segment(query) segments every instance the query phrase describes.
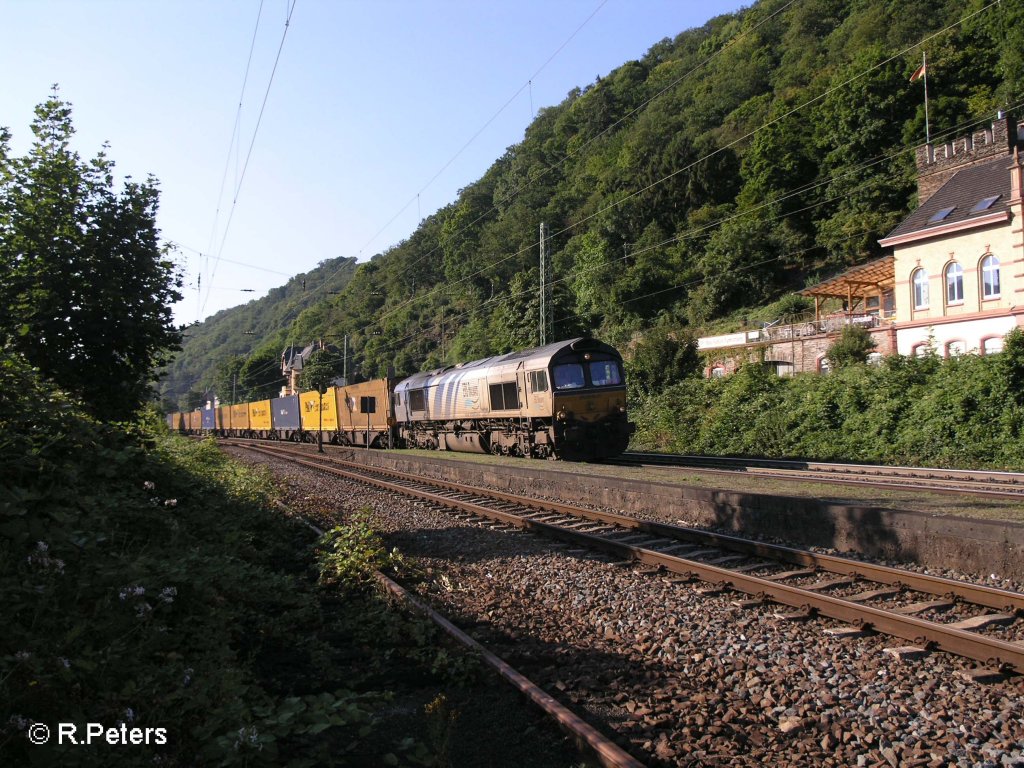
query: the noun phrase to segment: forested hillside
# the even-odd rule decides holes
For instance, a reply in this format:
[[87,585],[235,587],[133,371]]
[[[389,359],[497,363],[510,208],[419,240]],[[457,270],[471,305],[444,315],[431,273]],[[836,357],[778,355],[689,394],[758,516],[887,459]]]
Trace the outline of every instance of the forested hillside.
[[340,293],[348,284],[357,268],[355,258],[342,257],[323,261],[313,270],[296,276],[266,296],[241,306],[219,312],[204,322],[185,328],[182,349],[168,369],[160,385],[166,410],[199,405],[208,390],[218,389],[226,395],[232,390],[240,401],[249,395],[276,396],[281,384],[280,359],[283,346],[293,343],[303,345],[325,332],[331,321],[322,314],[325,308],[324,300]]
[[[279,354],[284,343],[306,343],[319,336],[349,335],[357,377],[377,376],[392,366],[400,374],[533,344],[537,341],[538,227],[545,222],[555,281],[555,338],[589,332],[623,348],[628,358],[637,343],[696,334],[724,318],[751,313],[827,274],[879,255],[878,241],[915,205],[913,148],[925,140],[923,87],[908,80],[927,50],[932,140],[943,141],[989,124],[1000,109],[1014,114],[1024,95],[1024,6],[1018,3],[958,2],[915,3],[878,0],[762,0],[749,8],[656,43],[643,56],[568,94],[562,103],[540,111],[521,143],[514,145],[452,203],[428,218],[408,239],[359,266],[346,288],[300,314],[275,308],[273,317],[258,313],[260,302],[221,314],[194,330],[174,368],[176,396],[185,380],[211,384],[214,365],[251,350]],[[645,354],[640,378],[669,383],[683,368],[671,354]],[[293,296],[295,280],[282,290]]]

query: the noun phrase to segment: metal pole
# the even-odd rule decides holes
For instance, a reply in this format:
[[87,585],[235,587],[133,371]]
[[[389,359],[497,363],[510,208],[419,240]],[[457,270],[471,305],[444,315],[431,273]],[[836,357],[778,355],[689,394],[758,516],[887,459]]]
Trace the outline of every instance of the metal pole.
[[323,401],[323,393],[318,391],[319,397],[319,426],[317,443],[318,445],[318,453],[324,453],[322,439],[322,423],[323,407],[322,409]]
[[925,111],[926,121],[926,144],[930,144],[930,127],[929,120],[928,99],[926,54],[923,50],[922,55],[922,64],[924,83]]

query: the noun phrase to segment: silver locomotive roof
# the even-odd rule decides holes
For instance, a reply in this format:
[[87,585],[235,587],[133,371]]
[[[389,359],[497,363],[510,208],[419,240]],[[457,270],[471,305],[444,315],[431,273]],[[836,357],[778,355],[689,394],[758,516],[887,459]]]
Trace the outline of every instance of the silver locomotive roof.
[[611,346],[592,338],[579,337],[524,350],[516,351],[500,355],[415,374],[399,382],[395,387],[396,392],[438,385],[450,378],[460,379],[468,376],[494,378],[507,374],[513,374],[520,369],[535,370],[549,367],[557,358],[585,352],[598,352],[611,355],[619,359],[619,353]]

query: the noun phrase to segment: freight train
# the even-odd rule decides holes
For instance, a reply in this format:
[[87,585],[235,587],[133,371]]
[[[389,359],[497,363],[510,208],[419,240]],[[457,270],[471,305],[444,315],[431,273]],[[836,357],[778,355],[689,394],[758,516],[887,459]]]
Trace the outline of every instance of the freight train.
[[168,427],[181,433],[302,442],[315,442],[364,447],[416,448],[554,459],[592,461],[616,456],[625,451],[634,427],[627,419],[625,378],[620,354],[611,346],[590,338],[578,338],[420,373],[401,380],[379,379],[353,385],[332,387],[323,395],[315,391],[250,403],[215,407],[212,403],[197,411],[168,414]]

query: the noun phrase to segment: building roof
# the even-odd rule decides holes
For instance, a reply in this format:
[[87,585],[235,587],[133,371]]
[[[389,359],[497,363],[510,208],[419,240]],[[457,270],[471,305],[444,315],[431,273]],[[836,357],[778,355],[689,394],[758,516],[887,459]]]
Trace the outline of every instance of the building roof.
[[1006,220],[1009,215],[1009,202],[1011,191],[1011,176],[1009,169],[1012,159],[1010,155],[1001,155],[991,160],[960,170],[888,235],[878,242],[883,246],[894,245]]
[[895,277],[894,256],[886,256],[849,269],[800,292],[804,296],[824,298],[838,298],[845,299],[851,296],[860,297],[877,295],[893,287]]

